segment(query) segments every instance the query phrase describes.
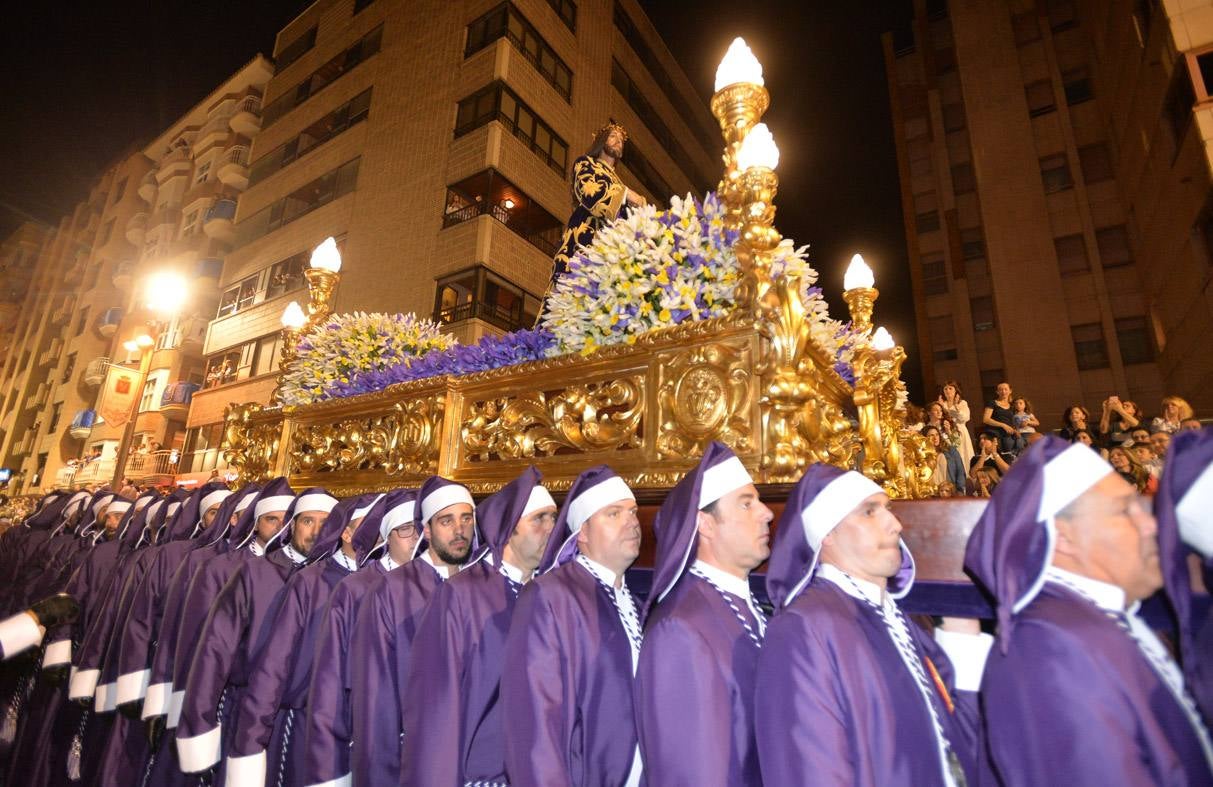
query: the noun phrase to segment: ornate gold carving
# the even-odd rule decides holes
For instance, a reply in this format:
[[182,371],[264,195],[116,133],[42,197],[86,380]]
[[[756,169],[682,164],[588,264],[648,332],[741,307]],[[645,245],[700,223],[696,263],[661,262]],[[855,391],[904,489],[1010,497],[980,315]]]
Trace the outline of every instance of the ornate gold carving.
[[439,394],[395,403],[389,412],[351,417],[332,422],[324,421],[298,425],[291,436],[290,469],[292,474],[367,471],[380,471],[388,475],[403,475],[423,476],[437,472],[441,441],[442,421],[445,397]]
[[750,453],[754,448],[751,424],[753,396],[750,352],[747,344],[714,343],[695,347],[680,353],[657,359],[663,380],[658,391],[660,421],[657,449],[658,458],[684,458],[701,456],[709,441],[719,440],[739,453]]
[[466,457],[471,462],[551,456],[563,451],[582,452],[640,448],[638,432],[644,412],[644,380],[641,374],[619,379],[571,386],[554,392],[535,391],[472,402],[466,408],[460,436]]
[[261,405],[254,403],[233,404],[225,407],[224,424],[224,435],[221,446],[226,462],[240,469],[246,481],[264,481],[273,475],[278,454],[281,425],[280,419],[271,417],[267,420],[263,416],[264,411]]

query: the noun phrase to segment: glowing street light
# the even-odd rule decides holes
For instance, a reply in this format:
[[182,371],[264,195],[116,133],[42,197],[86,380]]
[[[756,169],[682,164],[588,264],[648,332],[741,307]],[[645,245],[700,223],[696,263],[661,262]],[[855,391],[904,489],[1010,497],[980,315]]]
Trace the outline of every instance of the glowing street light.
[[159,271],[148,278],[145,289],[146,307],[165,316],[171,316],[180,312],[188,294],[188,285],[186,280],[181,274],[171,271]]

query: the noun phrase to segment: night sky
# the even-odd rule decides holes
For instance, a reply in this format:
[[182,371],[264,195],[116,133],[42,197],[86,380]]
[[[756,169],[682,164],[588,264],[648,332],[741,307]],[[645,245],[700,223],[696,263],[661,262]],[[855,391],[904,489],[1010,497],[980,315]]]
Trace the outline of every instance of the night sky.
[[[816,0],[812,2],[640,0],[706,102],[712,89],[716,65],[734,36],[743,35],[762,63],[773,105],[765,117],[781,150],[777,227],[799,245],[806,243],[835,316],[846,314],[840,296],[843,271],[852,254],[859,250],[874,269],[881,294],[874,319],[888,327],[911,355],[904,372],[914,400],[922,400],[894,150],[880,33],[895,26],[895,0],[856,3],[851,0]],[[117,158],[147,142],[258,52],[271,54],[275,32],[308,4],[299,0],[265,0],[196,4],[156,0],[142,3],[23,3],[6,10],[0,49],[4,77],[0,82],[0,233],[7,234],[26,218],[55,222],[85,196],[94,178]]]

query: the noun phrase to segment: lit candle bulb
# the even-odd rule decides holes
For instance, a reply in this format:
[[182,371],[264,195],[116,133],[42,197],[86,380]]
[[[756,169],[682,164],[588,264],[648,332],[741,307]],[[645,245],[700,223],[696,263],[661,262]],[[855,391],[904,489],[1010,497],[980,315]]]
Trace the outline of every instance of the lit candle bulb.
[[291,301],[287,306],[282,314],[281,321],[283,328],[290,330],[300,330],[306,323],[306,316],[303,310],[297,301]]
[[758,123],[749,131],[742,144],[737,156],[737,166],[743,171],[756,167],[763,167],[774,170],[777,166],[779,159],[779,150],[768,127],[765,123]]
[[341,256],[334,238],[330,236],[314,249],[310,259],[310,266],[313,268],[327,270],[334,273],[339,272],[341,267]]
[[887,351],[892,349],[896,346],[894,340],[890,333],[882,326],[875,330],[872,340],[872,348],[878,351]]
[[874,276],[872,271],[860,254],[854,254],[844,276],[844,290],[849,290],[861,288],[872,288],[874,284]]
[[762,66],[742,38],[737,37],[733,41],[717,69],[715,81],[715,91],[718,92],[723,88],[733,84],[744,83],[756,84],[760,86],[764,85]]

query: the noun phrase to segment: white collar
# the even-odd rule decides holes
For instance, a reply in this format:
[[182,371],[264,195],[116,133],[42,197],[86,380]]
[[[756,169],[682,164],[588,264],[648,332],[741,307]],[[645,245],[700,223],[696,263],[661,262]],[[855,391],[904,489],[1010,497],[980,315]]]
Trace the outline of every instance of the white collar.
[[334,561],[348,572],[352,573],[357,570],[357,563],[355,559],[350,558],[339,548],[332,556]]
[[741,599],[748,599],[750,595],[750,587],[747,579],[739,578],[701,560],[696,559],[692,567],[701,573],[722,590]]
[[436,565],[429,549],[427,549],[422,554],[420,559],[432,567],[442,580],[448,579],[450,575],[448,566],[441,566]]
[[249,550],[255,556],[260,557],[265,554],[265,549],[257,540],[255,536],[249,543]]
[[1126,595],[1123,589],[1117,586],[1058,568],[1054,565],[1050,565],[1046,571],[1046,579],[1054,579],[1064,585],[1071,585],[1075,587],[1102,609],[1116,613],[1126,613]]
[[384,554],[379,560],[380,565],[387,571],[390,571],[402,564],[397,564],[392,558],[389,552],[385,550]]
[[283,551],[291,562],[296,565],[300,565],[306,561],[306,556],[297,551],[291,544],[287,544],[283,547]]
[[836,585],[849,595],[862,601],[867,601],[878,607],[883,606],[885,590],[875,583],[848,574],[830,563],[820,563],[816,570],[816,575],[828,580]]
[[[577,557],[580,564],[594,575],[613,589],[619,589],[626,586],[626,582],[611,570],[591,559],[583,553],[579,553]],[[620,584],[620,588],[616,588],[616,581],[618,577]]]
[[[529,577],[525,577],[522,570],[507,561],[503,559],[500,568],[510,580],[520,585],[525,584]],[[491,565],[495,564],[491,550],[484,555],[484,559]]]

